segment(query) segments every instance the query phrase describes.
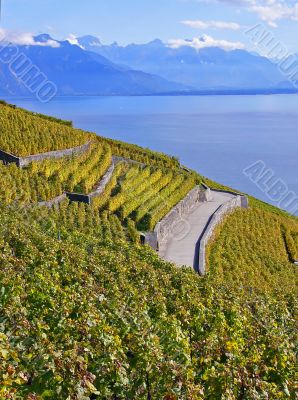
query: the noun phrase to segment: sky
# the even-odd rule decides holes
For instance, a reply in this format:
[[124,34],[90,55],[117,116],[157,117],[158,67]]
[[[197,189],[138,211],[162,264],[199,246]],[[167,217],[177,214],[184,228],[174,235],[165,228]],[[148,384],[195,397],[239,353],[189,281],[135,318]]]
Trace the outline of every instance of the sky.
[[21,34],[29,40],[30,35],[47,32],[57,40],[89,34],[99,37],[102,42],[106,44],[114,42],[124,45],[130,43],[145,43],[157,38],[169,43],[174,47],[186,44],[195,47],[205,45],[218,45],[226,49],[239,48],[246,48],[252,51],[254,46],[246,32],[251,27],[261,24],[272,33],[276,41],[280,42],[290,52],[298,52],[298,1],[292,0],[2,0],[2,13],[1,26],[2,32],[8,32],[16,39]]

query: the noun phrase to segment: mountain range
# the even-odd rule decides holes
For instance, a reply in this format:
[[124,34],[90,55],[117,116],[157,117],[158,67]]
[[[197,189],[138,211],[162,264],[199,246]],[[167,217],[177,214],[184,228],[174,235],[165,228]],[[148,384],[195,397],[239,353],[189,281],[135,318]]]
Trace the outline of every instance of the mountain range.
[[[97,37],[85,36],[78,39],[78,43],[85,49],[104,56],[116,64],[124,65],[177,82],[200,90],[225,89],[261,89],[277,87],[283,87],[285,78],[281,74],[275,64],[268,59],[241,49],[227,51],[218,47],[204,47],[199,50],[190,46],[184,46],[173,48],[157,39],[146,44],[131,44],[127,46],[120,46],[116,43],[107,46],[102,44]],[[200,40],[204,43],[204,35]]]
[[[47,34],[43,34],[34,37],[35,45],[18,46],[19,52],[23,54],[51,80],[58,86],[58,95],[145,95],[168,94],[189,94],[199,91],[259,91],[291,89],[291,85],[285,81],[275,64],[268,59],[241,49],[232,50],[228,51],[217,47],[204,47],[199,50],[187,45],[174,48],[157,39],[146,44],[132,44],[125,46],[121,46],[116,43],[109,45],[102,44],[98,38],[93,36],[84,36],[72,41],[56,41]],[[28,91],[23,86],[21,82],[14,77],[8,65],[1,63],[0,68],[0,95],[29,95]],[[55,46],[47,46],[47,43],[55,43]],[[200,40],[205,41],[203,36]]]
[[[175,83],[154,75],[115,64],[103,56],[83,49],[79,46],[70,44],[68,41],[60,41],[57,47],[37,45],[25,46],[19,46],[19,54],[25,55],[48,79],[56,84],[59,95],[131,95],[154,94],[176,90],[181,91],[188,89],[183,84]],[[0,94],[9,95],[20,95],[29,94],[20,81],[15,79],[8,64],[0,64]],[[51,38],[45,34],[34,37],[37,43],[46,43]]]

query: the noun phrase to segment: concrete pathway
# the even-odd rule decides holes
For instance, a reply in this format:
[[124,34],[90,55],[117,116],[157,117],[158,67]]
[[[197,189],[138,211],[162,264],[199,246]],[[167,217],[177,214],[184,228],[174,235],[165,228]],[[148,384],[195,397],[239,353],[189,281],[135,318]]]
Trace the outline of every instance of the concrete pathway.
[[212,201],[201,203],[198,206],[192,213],[185,217],[188,229],[187,233],[182,239],[172,238],[167,244],[160,255],[164,259],[173,262],[177,265],[183,266],[184,265],[194,267],[196,256],[196,245],[206,226],[210,218],[219,207],[235,196],[231,194],[212,191]]

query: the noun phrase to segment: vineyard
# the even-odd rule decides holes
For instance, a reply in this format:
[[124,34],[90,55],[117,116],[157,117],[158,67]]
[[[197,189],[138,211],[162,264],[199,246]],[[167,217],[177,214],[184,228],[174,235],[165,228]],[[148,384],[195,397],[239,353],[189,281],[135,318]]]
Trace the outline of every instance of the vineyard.
[[144,164],[152,166],[154,165],[163,168],[169,168],[177,170],[181,169],[180,168],[180,163],[178,159],[159,152],[156,152],[149,149],[145,149],[133,144],[130,144],[119,141],[106,138],[100,136],[99,139],[110,146],[113,154],[122,157],[132,159]]
[[[29,112],[0,101],[0,149],[7,152],[22,157],[52,151],[76,147],[96,138],[95,134],[73,128],[70,122],[61,120],[43,115]],[[148,149],[144,149],[136,145],[126,143],[102,137],[97,137],[103,145],[109,146],[113,154],[122,157],[129,158],[148,165],[155,165],[164,168],[180,169],[179,161],[174,157],[170,157],[162,153],[152,151]]]
[[[215,236],[216,240],[209,245],[209,275],[223,282],[236,282],[242,287],[246,286],[254,290],[276,291],[280,290],[284,293],[297,293],[298,287],[297,267],[292,263],[292,258],[297,257],[298,243],[297,239],[298,227],[298,220],[287,216],[273,214],[269,212],[252,206],[248,211],[239,210],[228,217],[223,225],[219,227]],[[288,247],[292,253],[287,252]]]
[[[182,170],[177,159],[132,145],[92,136],[93,140],[88,151],[74,156],[31,163],[22,170],[13,164],[0,166],[0,399],[25,400],[242,400],[296,400],[298,395],[297,370],[297,298],[298,288],[297,267],[293,262],[298,259],[298,220],[275,208],[251,198],[249,210],[240,209],[229,215],[217,229],[208,248],[208,274],[201,278],[190,268],[180,268],[161,260],[151,248],[140,245],[139,230],[151,230],[192,188],[203,180],[211,186],[222,187],[195,173]],[[90,134],[73,129],[70,123],[31,113],[0,103],[0,148],[21,155],[87,143]],[[103,192],[88,205],[64,200],[51,208],[37,206],[35,202],[50,199],[66,191],[90,193],[111,165],[113,154],[120,157]]]
[[295,224],[295,226],[293,226],[294,224],[287,223],[289,224],[283,225],[283,235],[285,242],[286,248],[288,252],[289,258],[291,262],[297,262],[298,260],[298,224]]
[[88,216],[87,206],[63,204],[59,210],[33,210],[24,217],[19,211],[0,207],[0,280],[1,284],[0,345],[0,398],[25,399],[124,399],[185,399],[203,400],[248,398],[294,399],[296,390],[296,364],[294,343],[296,339],[295,317],[297,310],[295,292],[276,290],[275,296],[264,291],[235,290],[238,284],[229,279],[225,283],[198,277],[191,269],[178,268],[162,261],[150,249],[132,245],[125,240],[122,232],[112,235],[120,226],[114,216],[104,216],[97,227],[88,224],[96,214]]
[[[102,195],[93,199],[93,208],[101,212],[105,210],[119,217],[123,224],[131,223],[136,224],[139,230],[153,230],[158,221],[164,217],[194,186],[200,180],[192,174],[187,174],[181,170],[177,159],[132,145],[100,137],[96,139],[94,135],[72,128],[72,124],[38,114],[34,114],[4,103],[0,103],[0,120],[1,124],[0,149],[22,156],[73,147],[92,139],[92,149],[85,153],[71,157],[65,157],[58,160],[47,160],[30,163],[26,168],[19,169],[13,164],[8,166],[0,165],[0,200],[9,205],[16,201],[25,204],[47,201],[59,196],[65,192],[72,192],[88,194],[103,175],[111,163],[112,154],[120,157],[119,161],[112,178]],[[129,167],[127,162],[130,158],[140,163]]]
[[17,200],[21,203],[33,203],[52,199],[60,195],[65,191],[83,193],[89,193],[106,171],[111,163],[111,149],[106,145],[102,145],[98,142],[94,142],[90,147],[88,151],[82,154],[64,158],[30,163],[27,168],[20,169],[14,163],[7,166],[0,164],[0,201],[9,204]]
[[132,165],[124,175],[120,175],[118,181],[115,179],[113,187],[108,189],[110,196],[105,208],[111,213],[115,213],[123,220],[130,218],[135,222],[139,230],[148,231],[152,231],[156,225],[178,202],[184,198],[187,194],[200,180],[192,174],[175,173],[169,170],[163,170],[150,167],[143,167],[136,165]]
[[90,139],[94,139],[95,135],[89,134],[73,129],[69,126],[26,112],[8,105],[0,104],[0,149],[18,156],[26,156],[46,152],[75,147],[84,144]]
[[57,237],[63,240],[69,237],[74,231],[82,235],[91,235],[99,241],[110,242],[123,240],[123,241],[135,243],[139,242],[139,235],[134,225],[133,221],[128,220],[124,226],[116,215],[110,214],[106,211],[99,213],[97,209],[83,203],[71,202],[66,199],[51,208],[43,207],[39,207],[28,210],[26,215],[35,220],[41,223],[43,230],[47,230],[52,236]]

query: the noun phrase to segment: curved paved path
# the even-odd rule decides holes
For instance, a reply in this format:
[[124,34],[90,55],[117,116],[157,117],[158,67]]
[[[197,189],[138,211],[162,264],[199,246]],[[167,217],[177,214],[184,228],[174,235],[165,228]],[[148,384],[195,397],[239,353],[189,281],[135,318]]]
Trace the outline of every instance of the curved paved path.
[[196,209],[190,214],[184,218],[188,223],[189,230],[183,239],[178,240],[174,238],[168,241],[166,247],[160,255],[163,259],[173,262],[177,265],[183,266],[184,265],[194,267],[196,260],[196,245],[206,226],[209,220],[217,209],[223,204],[236,196],[231,194],[212,191],[212,200],[208,202],[200,203]]

